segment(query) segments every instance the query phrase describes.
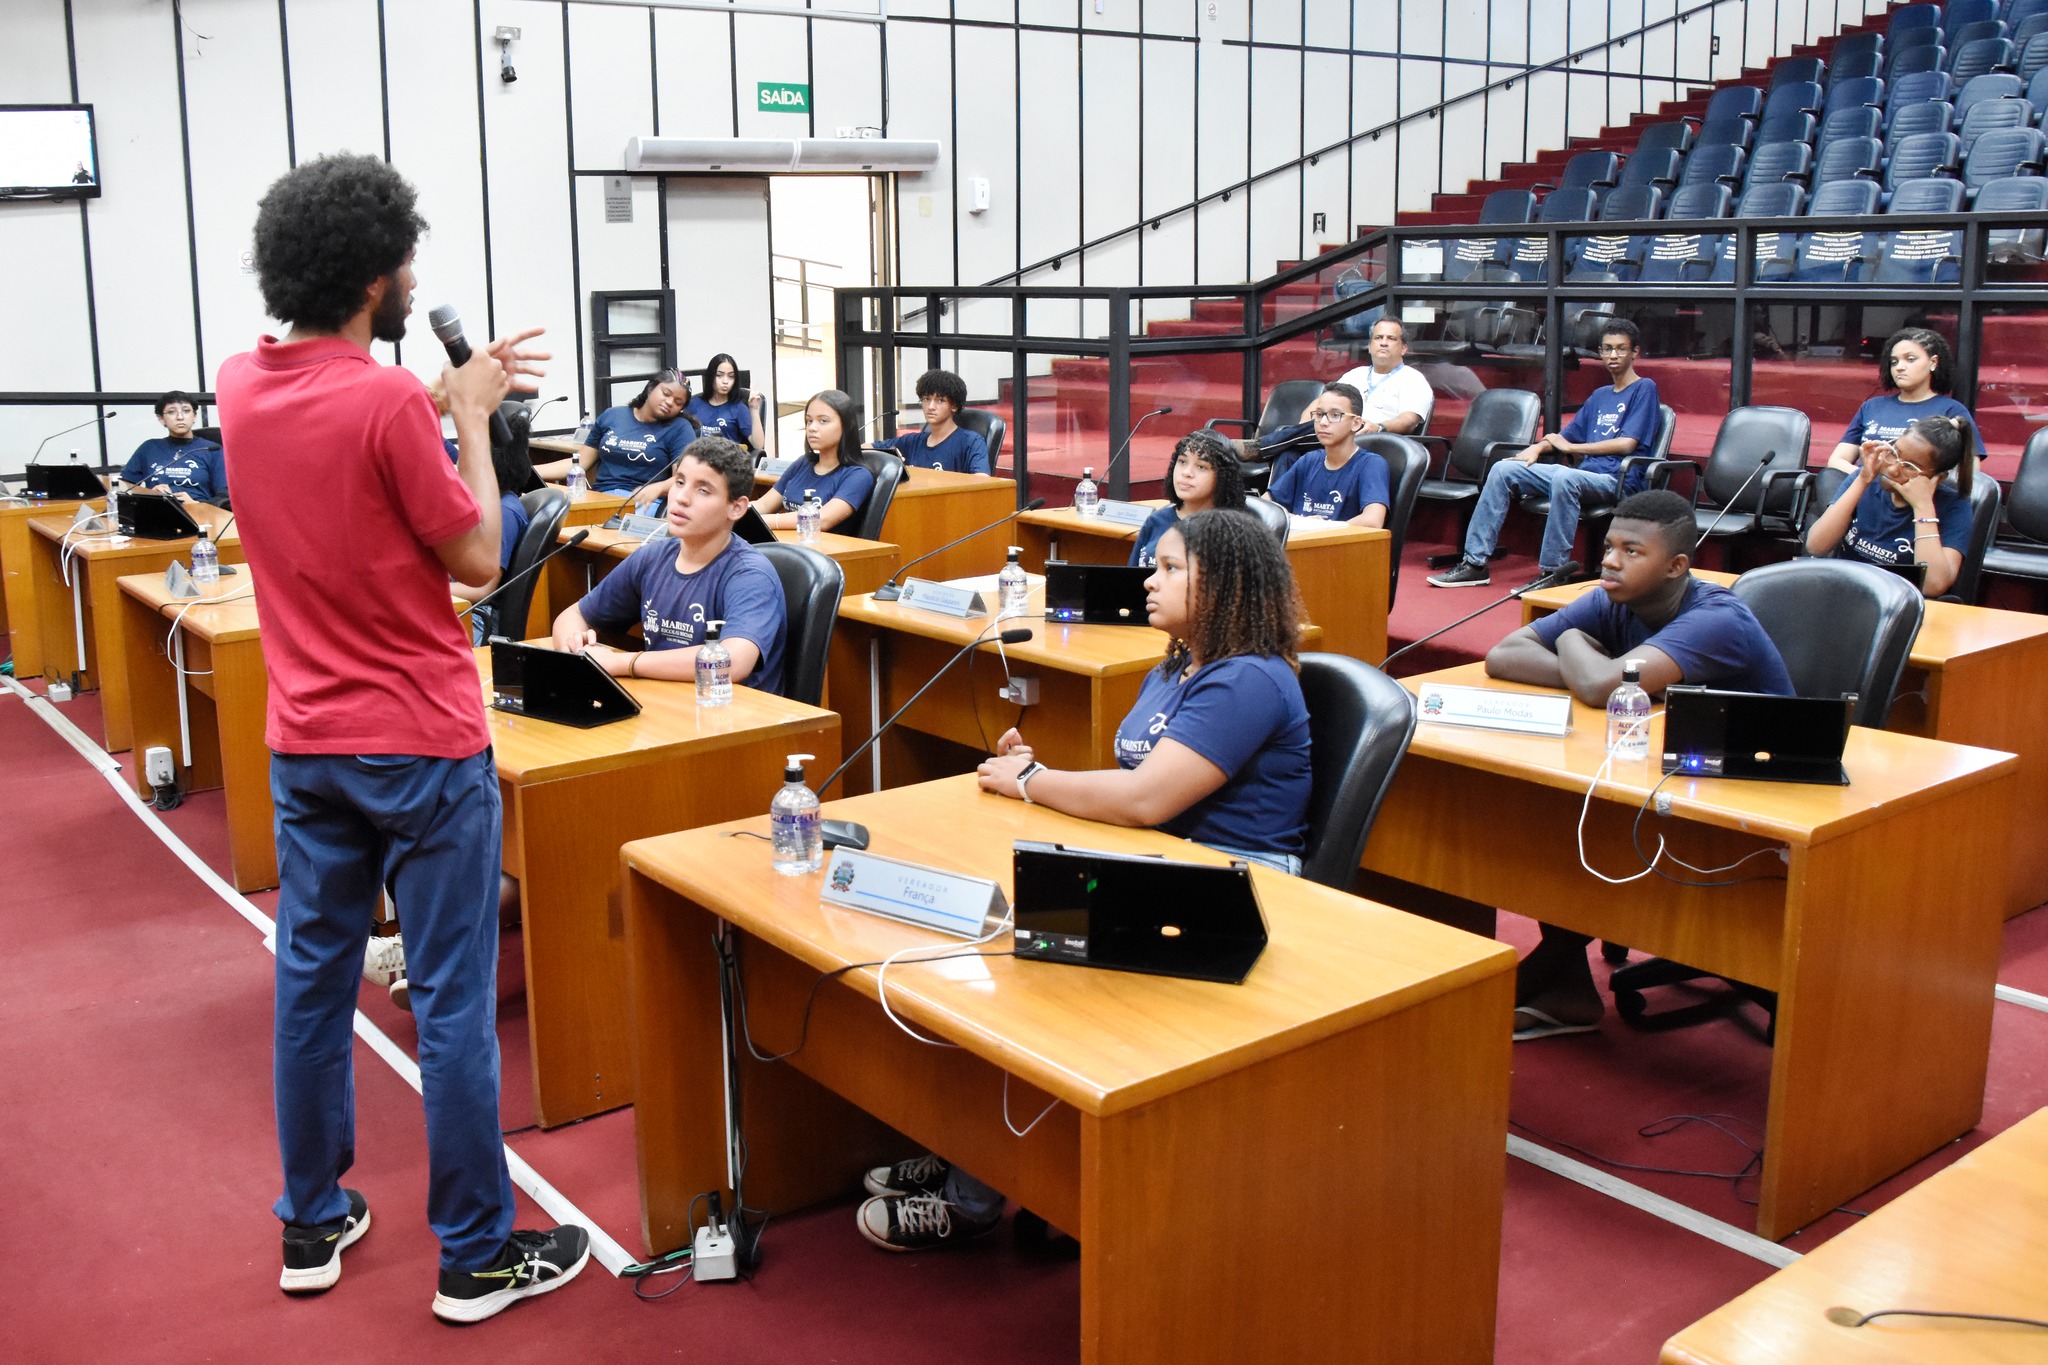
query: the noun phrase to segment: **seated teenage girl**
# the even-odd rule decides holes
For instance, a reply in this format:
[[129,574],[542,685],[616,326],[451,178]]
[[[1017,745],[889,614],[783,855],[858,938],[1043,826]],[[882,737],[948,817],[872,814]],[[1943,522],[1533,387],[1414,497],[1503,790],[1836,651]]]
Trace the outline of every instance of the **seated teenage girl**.
[[805,412],[805,457],[794,462],[757,505],[770,528],[795,528],[796,510],[813,491],[824,505],[820,529],[832,532],[857,514],[865,504],[874,486],[873,473],[859,460],[860,424],[852,398],[840,390],[824,390],[807,402]]
[[1149,567],[1155,564],[1158,543],[1166,532],[1188,518],[1214,507],[1240,511],[1245,508],[1242,462],[1234,444],[1214,431],[1198,430],[1183,437],[1176,445],[1166,480],[1166,492],[1171,506],[1155,510],[1144,522],[1128,561],[1130,565]]
[[[1925,417],[1956,417],[1970,422],[1972,413],[1952,396],[1955,364],[1950,345],[1940,334],[1924,328],[1907,328],[1893,334],[1886,342],[1879,361],[1882,393],[1863,402],[1827,461],[1828,467],[1845,471],[1854,470],[1862,447],[1870,441],[1895,442],[1913,422]],[[1972,437],[1975,458],[1983,459],[1981,440]]]
[[589,441],[571,456],[535,467],[542,478],[556,483],[567,479],[572,461],[582,463],[596,492],[636,493],[635,504],[663,498],[673,480],[673,468],[685,446],[699,434],[698,424],[682,411],[689,399],[689,388],[674,371],[663,371],[650,380],[630,404],[604,410],[590,428]]
[[759,392],[742,390],[737,387],[738,373],[736,362],[731,355],[722,353],[713,357],[702,373],[702,392],[689,400],[685,412],[699,424],[705,434],[718,435],[754,450],[760,450],[763,398]]
[[[1137,704],[1118,729],[1116,769],[1083,772],[1045,769],[1015,729],[1006,733],[978,773],[982,790],[1115,825],[1151,825],[1219,850],[1293,873],[1299,871],[1311,784],[1308,715],[1296,675],[1296,643],[1302,612],[1283,548],[1251,513],[1210,509],[1167,531],[1159,543],[1156,569],[1147,584],[1148,621],[1173,637],[1165,662],[1146,679]],[[962,1241],[989,1231],[1000,1221],[1003,1195],[934,1155],[869,1170],[865,1182],[872,1196],[857,1211],[857,1226],[869,1241],[888,1250],[913,1251]]]
[[1855,474],[1809,530],[1806,543],[1809,552],[1883,565],[1926,564],[1923,595],[1934,598],[1950,591],[1961,571],[1972,528],[1971,492],[1974,460],[1967,458],[1976,444],[1973,425],[1962,417],[1938,416],[1915,419],[1894,443],[1871,439],[1861,445]]

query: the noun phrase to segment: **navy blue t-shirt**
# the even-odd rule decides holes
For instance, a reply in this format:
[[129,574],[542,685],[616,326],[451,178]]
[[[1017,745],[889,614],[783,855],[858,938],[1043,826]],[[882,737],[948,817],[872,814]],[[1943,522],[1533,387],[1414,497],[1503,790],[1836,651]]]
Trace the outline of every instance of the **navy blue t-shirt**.
[[509,569],[516,549],[531,521],[520,496],[505,492],[501,497],[501,550],[500,561],[501,571]]
[[698,422],[704,435],[717,435],[744,445],[750,440],[754,427],[752,412],[746,403],[735,401],[715,405],[701,395],[692,397],[684,411]]
[[1679,666],[1683,683],[1778,695],[1796,694],[1779,651],[1745,603],[1733,591],[1697,578],[1690,578],[1677,614],[1654,633],[1629,607],[1613,603],[1599,588],[1587,592],[1556,613],[1536,620],[1530,628],[1554,652],[1558,638],[1567,630],[1578,629],[1592,637],[1609,656],[1618,660],[1642,646],[1656,648]]
[[180,443],[163,437],[143,441],[118,475],[125,483],[155,487],[162,486],[201,501],[209,501],[228,490],[221,447],[212,441],[194,437]]
[[862,463],[843,461],[830,473],[818,474],[807,460],[799,459],[787,469],[773,487],[789,510],[795,510],[803,502],[807,492],[815,491],[822,504],[836,497],[849,504],[855,516],[859,514],[873,489],[873,474]]
[[[1660,413],[1660,397],[1654,381],[1642,377],[1618,392],[1609,384],[1595,391],[1559,434],[1573,443],[1588,443],[1633,437],[1638,444],[1632,455],[1648,455],[1655,440]],[[1619,472],[1623,455],[1587,456],[1578,467],[1584,472],[1613,476]]]
[[1978,459],[1985,457],[1980,433],[1976,433],[1973,416],[1967,407],[1948,395],[1933,395],[1919,402],[1907,402],[1892,392],[1867,399],[1860,407],[1841,437],[1841,443],[1858,445],[1867,440],[1880,440],[1895,443],[1913,421],[1928,417],[1958,417],[1971,421]]
[[593,424],[588,440],[598,456],[592,479],[593,489],[603,492],[629,492],[661,478],[698,432],[693,423],[682,415],[661,424],[642,422],[628,406],[606,409]]
[[908,466],[982,475],[991,473],[988,447],[982,435],[957,425],[953,434],[937,446],[928,445],[926,430],[919,430],[872,443],[878,448],[892,450],[900,456]]
[[1116,731],[1116,755],[1119,768],[1139,767],[1161,737],[1169,737],[1202,756],[1229,776],[1224,786],[1159,827],[1165,832],[1217,848],[1290,855],[1303,853],[1311,782],[1308,714],[1297,677],[1285,660],[1273,656],[1238,655],[1204,666],[1183,680],[1162,666],[1147,675],[1135,706]]
[[[1897,506],[1881,481],[1874,478],[1857,502],[1851,523],[1833,556],[1886,565],[1914,563],[1915,511],[1909,506]],[[1972,525],[1970,500],[1944,480],[1936,485],[1934,496],[1941,545],[1967,556]]]
[[683,543],[669,536],[644,544],[582,599],[578,609],[592,626],[617,630],[639,623],[648,650],[692,648],[705,643],[707,621],[723,620],[722,641],[746,640],[755,645],[762,657],[743,685],[780,694],[787,612],[780,579],[768,561],[735,534],[716,559],[694,574],[678,574],[676,567]]
[[1176,527],[1179,521],[1178,509],[1170,505],[1152,511],[1142,526],[1128,561],[1131,566],[1150,567],[1156,563],[1157,544],[1167,531]]
[[1339,470],[1328,469],[1326,454],[1319,450],[1304,453],[1274,482],[1269,495],[1295,515],[1346,522],[1374,504],[1387,505],[1390,501],[1390,477],[1386,460],[1376,453],[1359,449]]

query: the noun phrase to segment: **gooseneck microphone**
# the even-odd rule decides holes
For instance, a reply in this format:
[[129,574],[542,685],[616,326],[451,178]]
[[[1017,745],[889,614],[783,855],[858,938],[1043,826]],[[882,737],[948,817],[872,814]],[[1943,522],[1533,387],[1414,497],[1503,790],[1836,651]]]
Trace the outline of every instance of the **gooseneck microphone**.
[[562,553],[583,543],[590,536],[590,528],[586,527],[578,530],[569,538],[535,560],[533,564],[503,580],[499,585],[456,614],[459,618],[492,601],[514,584],[532,575],[553,558]]
[[[428,316],[429,326],[433,333],[444,345],[450,364],[458,368],[468,363],[473,353],[466,339],[457,310],[452,305],[443,304],[430,309]],[[512,439],[509,426],[502,414],[494,408],[490,416],[490,438],[494,446],[509,445]]]
[[1009,523],[1025,513],[1042,509],[1046,504],[1046,499],[1041,496],[999,519],[917,557],[904,566],[872,594],[873,600],[891,602],[899,600],[902,594],[901,580],[916,565],[942,552]]
[[117,415],[116,411],[111,410],[44,437],[26,464],[33,465],[38,463],[43,450],[51,440],[90,425],[103,422]]
[[1542,586],[1554,586],[1545,575],[1431,632],[1388,654],[1378,667],[1385,672],[1393,661],[1403,655],[1480,616],[1509,601],[1517,600]]
[[[865,752],[871,747],[934,685],[975,648],[996,638],[1006,645],[1023,643],[1033,638],[1034,632],[1027,627],[1011,627],[993,636],[986,630],[962,647],[894,713],[848,755],[840,765],[818,785],[817,791],[820,796]],[[857,848],[866,848],[866,830],[855,823],[826,821],[827,826],[838,825],[842,831],[858,831],[856,843],[852,837],[839,839],[836,843]]]
[[[1719,510],[1699,536],[1693,553],[1697,555],[1697,546],[1706,542],[1725,516],[1738,505],[1742,496],[1751,482],[1773,465],[1777,452],[1773,450],[1767,452],[1763,458],[1745,479],[1733,495]],[[1760,517],[1763,511],[1761,501],[1755,513]]]
[[1132,426],[1123,443],[1105,467],[1102,482],[1106,484],[1111,481],[1118,461],[1128,454],[1138,431],[1145,423],[1155,417],[1172,413],[1175,409],[1170,405],[1164,405],[1141,416]]

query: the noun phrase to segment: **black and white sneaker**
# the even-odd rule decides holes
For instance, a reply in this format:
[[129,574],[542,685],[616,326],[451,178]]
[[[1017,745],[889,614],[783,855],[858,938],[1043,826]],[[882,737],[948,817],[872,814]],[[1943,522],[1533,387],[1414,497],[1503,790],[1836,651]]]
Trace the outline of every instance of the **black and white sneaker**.
[[283,1266],[279,1288],[288,1293],[313,1293],[329,1289],[339,1281],[341,1252],[361,1238],[370,1225],[370,1214],[365,1197],[358,1190],[344,1189],[350,1210],[341,1220],[311,1227],[286,1224],[283,1233]]
[[1539,575],[1523,586],[1520,591],[1533,592],[1567,584],[1573,581],[1581,572],[1581,566],[1575,561],[1568,560],[1556,567],[1547,569],[1539,568]]
[[515,1231],[493,1266],[474,1272],[442,1270],[432,1308],[434,1315],[447,1322],[472,1323],[491,1318],[518,1300],[552,1291],[575,1277],[586,1265],[590,1252],[588,1231],[576,1225],[565,1225],[544,1231]]
[[1457,566],[1446,573],[1431,576],[1426,580],[1432,586],[1446,588],[1487,586],[1491,582],[1490,573],[1486,565],[1462,561]]
[[867,1240],[883,1249],[898,1252],[917,1251],[964,1242],[987,1234],[1001,1222],[1002,1210],[999,1206],[980,1222],[970,1221],[952,1204],[937,1195],[878,1196],[865,1201],[857,1211],[856,1225]]
[[928,1154],[898,1162],[891,1166],[871,1168],[864,1175],[864,1185],[872,1196],[938,1195],[945,1185],[951,1169],[949,1163],[935,1155]]

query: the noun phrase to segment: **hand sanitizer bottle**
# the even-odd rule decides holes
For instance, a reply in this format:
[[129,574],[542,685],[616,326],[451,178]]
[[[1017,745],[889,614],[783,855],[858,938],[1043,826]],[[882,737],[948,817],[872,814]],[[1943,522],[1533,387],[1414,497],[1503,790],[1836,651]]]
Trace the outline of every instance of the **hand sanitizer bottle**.
[[1650,697],[1640,685],[1640,661],[1631,659],[1624,662],[1623,681],[1612,693],[1607,704],[1607,750],[1616,761],[1640,761],[1648,758],[1648,722],[1651,709]]
[[821,534],[823,506],[814,490],[806,490],[805,498],[799,508],[797,525],[799,541],[805,543],[815,542]]
[[1075,487],[1073,503],[1074,510],[1084,516],[1097,516],[1100,510],[1098,489],[1093,477],[1092,467],[1084,467],[1083,476]]
[[219,579],[219,561],[217,548],[209,535],[203,534],[194,542],[191,553],[191,573],[194,581],[202,585],[216,583]]
[[719,639],[723,621],[707,622],[707,640],[697,651],[695,664],[696,698],[698,705],[706,707],[729,706],[734,698],[731,671],[731,657],[727,648]]
[[823,865],[819,798],[806,785],[803,763],[814,756],[807,754],[792,754],[786,758],[785,781],[771,802],[772,866],[777,873],[794,876],[817,872]]
[[580,460],[572,455],[566,484],[571,493],[586,491],[589,487],[588,478]]
[[1025,616],[1028,612],[1029,580],[1019,561],[1022,547],[1010,546],[1006,563],[998,574],[999,604],[999,615],[1005,618]]

